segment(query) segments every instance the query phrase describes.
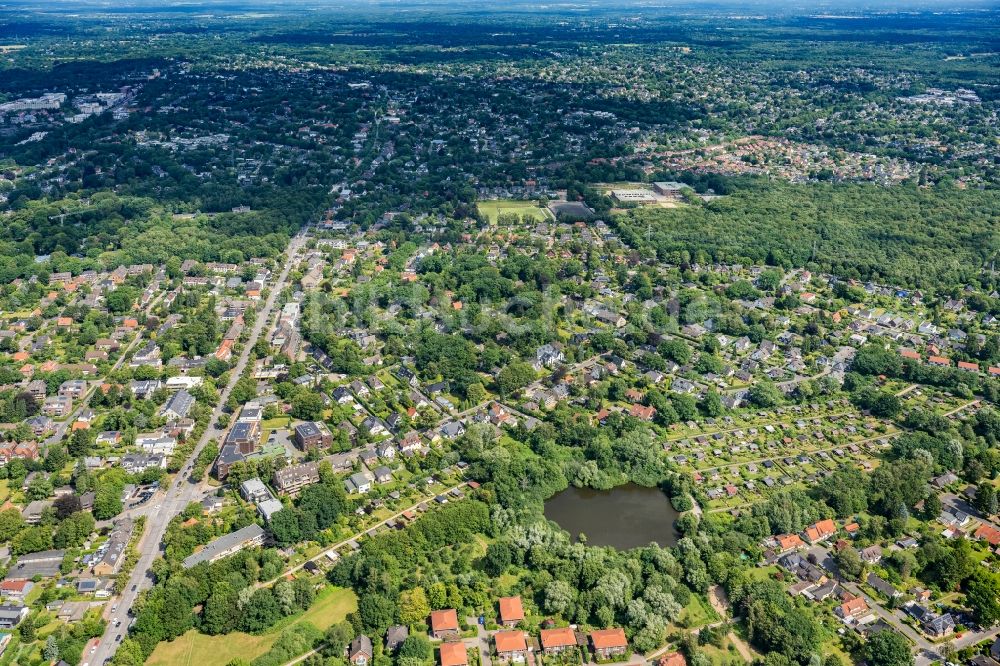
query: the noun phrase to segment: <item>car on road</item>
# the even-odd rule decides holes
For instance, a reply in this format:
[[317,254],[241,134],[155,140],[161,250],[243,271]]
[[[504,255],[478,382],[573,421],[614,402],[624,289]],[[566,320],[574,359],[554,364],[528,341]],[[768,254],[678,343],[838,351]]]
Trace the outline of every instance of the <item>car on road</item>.
[[137,590],[137,584],[135,584],[131,587],[131,591],[134,592]]
[[115,641],[117,643],[121,642],[122,638],[122,635],[120,634],[116,636]]

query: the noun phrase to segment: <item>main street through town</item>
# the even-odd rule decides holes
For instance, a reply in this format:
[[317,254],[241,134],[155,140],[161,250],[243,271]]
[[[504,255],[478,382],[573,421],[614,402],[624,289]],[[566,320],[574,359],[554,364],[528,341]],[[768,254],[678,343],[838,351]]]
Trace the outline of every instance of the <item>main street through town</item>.
[[189,503],[200,500],[213,490],[201,481],[192,482],[188,475],[198,455],[211,439],[220,440],[225,432],[216,425],[226,406],[230,394],[249,361],[254,345],[270,322],[278,295],[284,289],[291,269],[299,252],[306,242],[306,235],[301,233],[292,238],[286,251],[285,264],[256,319],[250,335],[230,375],[230,381],[223,389],[211,416],[210,423],[179,473],[175,475],[164,494],[151,500],[152,507],[144,509],[146,520],[145,533],[138,545],[139,559],[126,586],[110,603],[110,611],[104,613],[108,623],[105,633],[96,645],[87,648],[91,654],[85,654],[83,662],[86,666],[95,666],[111,659],[127,632],[130,612],[139,594],[154,584],[151,568],[154,561],[162,552],[162,540],[170,520],[184,510]]

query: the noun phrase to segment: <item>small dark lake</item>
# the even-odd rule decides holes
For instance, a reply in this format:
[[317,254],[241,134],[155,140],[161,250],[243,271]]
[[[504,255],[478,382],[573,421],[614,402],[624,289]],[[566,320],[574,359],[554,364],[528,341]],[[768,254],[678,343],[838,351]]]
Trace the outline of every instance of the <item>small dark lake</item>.
[[614,547],[622,550],[648,545],[652,540],[662,546],[673,546],[677,540],[673,524],[678,515],[663,492],[656,488],[648,488],[632,484],[627,484],[608,490],[597,490],[572,486],[548,499],[544,506],[544,514],[547,519],[556,523],[575,540],[581,532],[585,534],[589,545]]

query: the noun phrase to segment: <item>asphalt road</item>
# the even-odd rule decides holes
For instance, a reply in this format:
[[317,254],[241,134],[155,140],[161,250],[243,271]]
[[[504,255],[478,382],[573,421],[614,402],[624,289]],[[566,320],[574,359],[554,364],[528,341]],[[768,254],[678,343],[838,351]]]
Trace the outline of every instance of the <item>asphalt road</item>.
[[258,315],[250,336],[230,375],[230,382],[222,391],[207,428],[187,461],[164,492],[150,500],[151,507],[144,509],[147,515],[146,532],[139,544],[140,557],[125,588],[119,596],[112,599],[105,613],[108,622],[107,629],[94,650],[83,657],[83,666],[97,666],[112,658],[127,633],[131,610],[140,592],[152,586],[154,582],[151,567],[154,561],[162,552],[162,540],[169,522],[191,502],[200,500],[210,491],[205,483],[189,481],[189,473],[194,461],[207,443],[212,439],[221,440],[224,431],[215,425],[223,411],[233,388],[245,369],[254,345],[270,320],[278,294],[283,290],[296,255],[305,243],[306,237],[301,232],[292,239],[285,253],[289,258],[271,290],[263,308]]

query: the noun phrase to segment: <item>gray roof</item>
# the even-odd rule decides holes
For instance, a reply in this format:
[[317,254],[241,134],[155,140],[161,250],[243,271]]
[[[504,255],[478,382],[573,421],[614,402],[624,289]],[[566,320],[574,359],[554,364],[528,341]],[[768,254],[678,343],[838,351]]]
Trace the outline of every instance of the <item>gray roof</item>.
[[164,412],[171,411],[181,418],[186,417],[194,403],[195,399],[192,395],[182,388],[168,400],[164,408]]
[[218,538],[209,543],[200,551],[187,557],[183,562],[184,568],[190,568],[202,562],[206,562],[242,543],[262,537],[266,532],[257,524],[251,524],[237,531]]
[[61,564],[65,555],[65,550],[51,550],[27,554],[20,557],[17,562],[8,572],[6,578],[12,580],[33,578],[36,574],[48,578],[59,574]]
[[367,636],[362,634],[356,637],[351,641],[349,655],[353,656],[360,653],[363,653],[370,656],[373,655],[373,648],[371,639]]

